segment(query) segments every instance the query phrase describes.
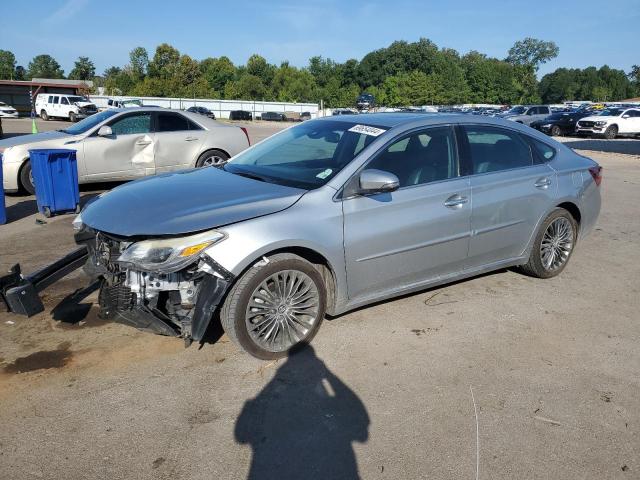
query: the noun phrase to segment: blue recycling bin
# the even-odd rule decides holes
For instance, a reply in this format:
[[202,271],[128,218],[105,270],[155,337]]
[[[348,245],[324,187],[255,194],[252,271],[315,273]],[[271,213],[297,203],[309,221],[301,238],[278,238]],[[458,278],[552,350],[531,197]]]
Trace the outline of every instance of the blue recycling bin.
[[2,154],[0,154],[0,225],[5,224],[7,220],[5,204],[4,190],[3,183]]
[[35,149],[29,151],[33,178],[35,186],[36,198],[39,211],[47,217],[58,213],[75,212],[79,210],[79,192],[77,168],[76,151],[63,149]]

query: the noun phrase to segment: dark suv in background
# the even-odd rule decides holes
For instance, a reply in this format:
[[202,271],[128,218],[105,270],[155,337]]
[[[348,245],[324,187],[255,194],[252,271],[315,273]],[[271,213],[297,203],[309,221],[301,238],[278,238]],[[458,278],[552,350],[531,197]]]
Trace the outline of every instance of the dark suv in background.
[[367,110],[372,109],[375,105],[375,99],[373,95],[368,93],[362,93],[358,98],[356,102],[356,106],[358,110]]

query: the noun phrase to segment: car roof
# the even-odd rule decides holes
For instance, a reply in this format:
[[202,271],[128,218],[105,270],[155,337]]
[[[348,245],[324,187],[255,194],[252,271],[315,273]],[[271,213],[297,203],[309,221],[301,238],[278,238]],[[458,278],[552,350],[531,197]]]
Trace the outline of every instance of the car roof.
[[397,127],[417,127],[450,124],[483,124],[501,126],[524,131],[530,135],[536,136],[537,131],[516,122],[497,117],[468,115],[457,113],[434,113],[422,112],[418,113],[406,112],[387,112],[383,113],[375,113],[348,115],[331,116],[321,118],[315,121],[329,121],[342,122],[356,124],[363,124],[390,129]]

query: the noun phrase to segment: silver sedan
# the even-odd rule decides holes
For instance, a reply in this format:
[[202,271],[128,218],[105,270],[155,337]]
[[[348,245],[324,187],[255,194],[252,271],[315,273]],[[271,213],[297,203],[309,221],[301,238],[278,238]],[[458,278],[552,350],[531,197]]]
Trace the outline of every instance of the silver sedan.
[[3,189],[12,192],[21,189],[34,194],[34,187],[28,149],[53,149],[64,148],[76,150],[79,183],[128,180],[180,169],[221,164],[249,146],[249,138],[245,128],[222,124],[201,115],[180,111],[156,108],[137,108],[133,109],[111,109],[91,116],[65,129],[32,135],[19,136],[0,141],[0,151],[3,155]]
[[77,242],[88,247],[88,272],[101,281],[100,305],[104,316],[146,330],[201,342],[211,319],[218,314],[229,337],[252,355],[265,359],[282,357],[297,344],[311,341],[326,314],[337,315],[373,302],[506,267],[518,267],[524,274],[550,279],[564,270],[579,240],[594,228],[600,209],[601,166],[533,129],[506,120],[458,115],[368,114],[312,120],[285,130],[243,152],[222,167],[164,175],[120,186],[88,205],[75,222]]

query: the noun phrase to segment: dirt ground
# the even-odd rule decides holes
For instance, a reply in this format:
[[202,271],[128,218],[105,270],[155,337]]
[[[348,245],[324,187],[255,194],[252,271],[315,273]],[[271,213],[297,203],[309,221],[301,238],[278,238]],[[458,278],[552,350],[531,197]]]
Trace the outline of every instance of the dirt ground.
[[[310,350],[277,362],[260,362],[239,351],[228,339],[213,332],[206,344],[185,349],[181,340],[156,336],[98,319],[94,293],[75,309],[55,308],[67,295],[85,284],[78,271],[48,290],[44,298],[47,312],[28,319],[0,312],[0,479],[147,479],[341,478],[436,479],[474,478],[478,461],[480,479],[640,479],[640,161],[639,140],[589,144],[600,151],[579,151],[604,165],[603,207],[596,231],[579,245],[567,269],[557,279],[537,280],[506,270],[386,302],[325,321]],[[54,217],[42,225],[32,197],[8,196],[9,225],[0,226],[0,270],[19,261],[28,272],[73,248],[71,216]],[[249,126],[252,138],[269,135],[278,126]],[[82,187],[83,200],[108,186]],[[621,147],[637,154],[613,153]]]

